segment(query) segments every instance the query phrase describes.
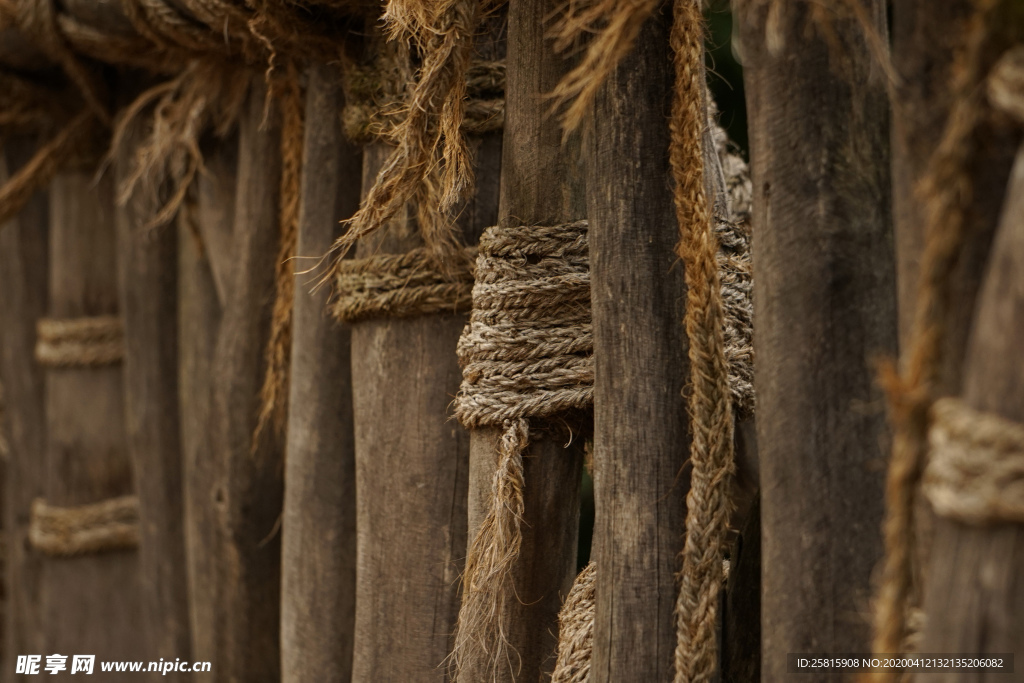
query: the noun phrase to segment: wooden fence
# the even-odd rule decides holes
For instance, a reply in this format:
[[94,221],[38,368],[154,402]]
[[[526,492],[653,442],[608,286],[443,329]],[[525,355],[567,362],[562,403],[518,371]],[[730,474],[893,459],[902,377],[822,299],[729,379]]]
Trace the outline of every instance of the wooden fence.
[[[354,0],[0,0],[0,347],[3,573],[0,681],[17,680],[55,655],[95,655],[98,676],[107,662],[142,662],[142,678],[186,681],[729,682],[850,679],[851,671],[795,672],[794,655],[943,653],[984,657],[1023,652],[1024,372],[1019,339],[1024,326],[1024,12],[1016,0],[920,0],[625,2]],[[741,64],[745,101],[714,101],[705,20],[733,22],[730,49]],[[934,680],[985,680],[978,672],[943,671]]]

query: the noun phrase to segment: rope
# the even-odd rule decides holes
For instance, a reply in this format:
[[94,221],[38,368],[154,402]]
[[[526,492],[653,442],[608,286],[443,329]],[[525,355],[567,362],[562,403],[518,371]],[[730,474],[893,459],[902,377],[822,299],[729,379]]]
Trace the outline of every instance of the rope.
[[116,316],[99,316],[68,319],[40,319],[37,323],[37,341],[35,349],[35,359],[41,365],[54,368],[95,367],[120,363],[124,358],[123,329],[121,320]]
[[[346,71],[346,79],[349,84],[342,120],[344,131],[353,142],[381,141],[395,144],[403,116],[403,84],[397,81],[402,75],[401,70],[387,68],[386,61],[384,66],[352,67]],[[478,135],[501,130],[504,126],[505,104],[504,98],[505,82],[505,64],[501,62],[475,62],[468,68],[466,75],[467,97],[461,131],[465,134]]]
[[402,254],[384,254],[362,259],[347,259],[340,262],[336,280],[337,298],[332,307],[335,318],[342,322],[351,323],[382,317],[402,318],[437,313],[459,313],[470,309],[476,248],[466,248],[447,271],[438,268],[435,261],[424,247]]
[[28,535],[29,544],[41,553],[55,557],[65,557],[136,548],[139,542],[139,502],[137,496],[124,496],[92,504],[67,508],[48,505],[43,499],[35,499],[32,504]]
[[705,85],[703,75],[703,21],[700,4],[694,0],[676,0],[670,41],[674,52],[676,78],[670,129],[670,162],[675,182],[675,204],[681,239],[676,250],[685,265],[687,296],[685,325],[688,338],[692,388],[690,396],[692,474],[687,500],[686,535],[679,578],[680,587],[675,608],[678,640],[675,655],[675,683],[711,680],[717,668],[716,617],[720,591],[724,582],[723,561],[732,506],[729,497],[730,482],[735,470],[733,455],[733,418],[724,335],[725,316],[718,273],[718,247],[705,186],[702,144],[705,122]]
[[383,19],[390,28],[391,37],[420,48],[422,64],[404,99],[403,118],[391,137],[398,144],[383,166],[358,211],[349,222],[349,230],[330,248],[335,257],[333,274],[337,273],[341,260],[356,242],[381,228],[414,198],[419,206],[419,225],[426,247],[437,253],[450,252],[456,242],[449,213],[473,186],[473,173],[470,155],[462,130],[467,92],[466,75],[473,49],[473,38],[481,16],[480,0],[453,0],[441,4],[433,13],[408,0],[389,0]]
[[517,599],[511,575],[523,540],[520,525],[523,512],[523,454],[529,442],[531,421],[591,408],[593,397],[593,339],[590,327],[590,279],[586,220],[554,226],[489,227],[480,242],[470,320],[459,341],[457,351],[463,371],[463,382],[455,404],[455,415],[466,428],[499,427],[498,464],[493,478],[487,513],[468,551],[464,575],[462,603],[451,660],[458,680],[469,661],[496,677],[503,667],[516,668],[505,635],[510,607]]
[[279,434],[284,428],[287,414],[288,392],[292,339],[292,318],[295,284],[293,259],[296,253],[298,239],[305,121],[304,99],[297,69],[293,62],[288,62],[286,78],[275,81],[282,114],[281,150],[282,160],[280,203],[280,239],[275,281],[275,296],[270,335],[265,352],[266,369],[260,395],[261,407],[253,437],[252,449],[256,448],[263,430],[271,423]]
[[592,560],[577,577],[559,613],[559,639],[555,665],[550,683],[586,683],[589,679],[593,641],[593,633],[596,592],[596,565]]
[[1004,522],[1024,523],[1024,426],[994,414],[976,411],[958,399],[947,398],[937,401],[932,408],[932,424],[929,436],[930,457],[922,478],[922,489],[937,514],[966,524],[983,525]]

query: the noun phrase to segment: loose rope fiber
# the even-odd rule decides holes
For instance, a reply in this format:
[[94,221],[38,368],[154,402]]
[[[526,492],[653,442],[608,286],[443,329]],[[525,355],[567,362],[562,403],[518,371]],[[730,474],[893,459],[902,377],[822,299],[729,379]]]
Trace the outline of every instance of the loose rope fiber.
[[87,554],[137,548],[139,541],[139,502],[137,496],[124,496],[92,504],[74,507],[59,507],[50,505],[42,499],[35,499],[32,504],[28,535],[30,545],[41,553],[55,557],[69,557]]
[[490,679],[506,668],[514,674],[518,667],[505,635],[510,606],[517,598],[511,575],[523,540],[520,525],[524,509],[523,455],[529,443],[531,422],[590,409],[593,401],[593,339],[591,331],[589,257],[586,220],[561,225],[489,228],[481,238],[473,294],[473,311],[457,347],[464,380],[455,404],[455,415],[466,428],[500,427],[497,464],[486,515],[469,548],[463,582],[463,598],[451,660],[457,680],[467,681],[462,670],[471,661]]
[[350,323],[381,317],[400,318],[437,313],[459,313],[470,309],[472,298],[473,274],[475,267],[476,248],[466,248],[448,269],[440,269],[424,247],[401,254],[384,254],[362,259],[347,259],[340,262],[335,282],[337,297],[332,306],[333,315],[340,321]]
[[922,478],[922,490],[937,514],[966,524],[983,525],[998,523],[1024,523],[1024,426],[996,415],[977,411],[956,398],[943,398],[932,406],[932,426],[929,434],[930,456]]
[[[378,141],[396,144],[395,136],[403,119],[403,84],[391,82],[402,75],[401,70],[374,65],[370,67],[352,67],[345,72],[348,85],[346,104],[342,116],[343,128],[351,141],[363,143]],[[505,108],[505,62],[473,62],[466,72],[467,95],[464,117],[461,129],[463,133],[477,135],[501,130],[504,126]]]
[[120,363],[124,357],[123,327],[121,319],[116,316],[99,316],[69,319],[40,319],[37,323],[37,341],[35,349],[35,359],[41,365],[54,368],[96,367]]

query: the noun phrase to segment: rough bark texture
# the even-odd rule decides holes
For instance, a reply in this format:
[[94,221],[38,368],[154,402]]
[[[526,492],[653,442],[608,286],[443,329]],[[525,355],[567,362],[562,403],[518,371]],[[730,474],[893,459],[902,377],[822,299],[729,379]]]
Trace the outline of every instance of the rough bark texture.
[[[754,194],[755,348],[763,546],[762,585],[763,681],[788,680],[786,654],[800,652],[869,652],[871,574],[881,555],[885,417],[874,379],[873,359],[895,354],[897,338],[895,274],[889,202],[888,130],[885,88],[862,37],[864,29],[851,20],[831,19],[831,39],[811,20],[808,3],[790,3],[775,25],[782,46],[771,51],[765,43],[766,11],[748,8],[740,18],[746,73]],[[883,16],[884,3],[874,1],[871,16]],[[845,680],[840,674],[821,674],[815,680]]]
[[682,391],[688,377],[687,344],[682,324],[685,302],[684,270],[673,251],[679,235],[672,200],[668,154],[668,125],[673,78],[668,41],[672,13],[666,8],[644,24],[632,53],[623,60],[595,101],[587,164],[596,372],[594,478],[596,512],[593,555],[598,567],[592,682],[636,681],[671,682],[676,635],[673,611],[677,592],[675,577],[683,544],[689,449],[687,407]]
[[[521,522],[522,540],[520,555],[511,577],[519,600],[512,607],[505,634],[511,649],[511,667],[498,667],[498,681],[539,681],[551,675],[558,634],[557,613],[575,575],[579,525],[579,491],[582,472],[583,434],[546,433],[534,429],[524,459],[524,515]],[[501,162],[499,220],[500,225],[552,225],[586,218],[579,166],[579,143],[575,139],[563,147],[558,119],[548,115],[544,95],[553,90],[568,68],[563,55],[556,55],[537,17],[550,15],[558,9],[558,4],[547,0],[526,0],[509,6],[506,102],[506,118]],[[502,430],[484,427],[471,434],[469,493],[469,539],[473,538],[486,515],[497,459],[497,447]],[[462,680],[492,680],[491,662],[465,661]]]
[[[366,321],[352,327],[352,373],[355,432],[358,535],[356,611],[353,680],[443,681],[446,677],[445,661],[458,612],[459,581],[466,550],[466,514],[469,436],[447,411],[462,379],[454,349],[467,317],[463,315],[432,315],[409,319]],[[500,137],[491,134],[478,143],[477,197],[460,216],[467,243],[472,243],[496,217]],[[403,252],[421,245],[411,221],[400,217],[391,223],[385,235],[360,243],[357,256]],[[389,150],[375,144],[364,151],[363,191],[369,187]]]
[[[1007,523],[984,527],[970,527],[951,520],[937,519],[926,585],[925,608],[927,619],[922,652],[1019,653],[1024,649],[1024,622],[1020,619],[1024,604],[1024,525]],[[1024,424],[1024,366],[1021,362],[1020,340],[1024,327],[1024,147],[1014,166],[999,227],[992,248],[992,255],[980,291],[965,360],[962,398],[972,407]],[[1024,681],[1024,672],[1018,663],[1013,676],[978,673],[935,674],[928,676],[938,682],[978,682],[992,680]]]
[[213,358],[224,302],[218,291],[212,267],[212,248],[222,240],[229,244],[233,229],[235,188],[237,169],[237,145],[234,139],[205,147],[203,156],[209,173],[199,176],[195,201],[179,217],[179,310],[179,391],[183,456],[185,509],[184,513],[192,651],[194,660],[211,661],[214,677],[222,662],[217,646],[218,612],[217,554],[223,543],[218,518],[217,483],[223,479],[224,457],[213,447],[211,412],[213,381]]
[[[330,319],[326,309],[329,287],[311,293],[310,276],[301,274],[314,259],[298,259],[293,316],[293,331],[282,542],[282,680],[286,683],[348,682],[351,678],[355,599],[355,481],[349,331]],[[310,68],[307,95],[303,183],[297,255],[315,257],[325,253],[343,228],[338,221],[351,215],[358,206],[362,162],[359,151],[343,139],[338,114],[342,107],[340,77],[335,67],[317,65]]]
[[[118,236],[120,297],[125,328],[125,420],[136,491],[140,500],[140,539],[139,558],[141,571],[143,628],[147,630],[147,658],[191,659],[188,592],[184,534],[181,433],[178,392],[177,230],[173,225],[151,228],[147,226],[159,207],[139,192],[114,213]],[[142,138],[136,126],[117,154],[117,178],[120,183],[131,171],[136,145]],[[169,680],[178,680],[184,675],[171,672]]]
[[[44,371],[34,360],[36,320],[46,314],[49,298],[49,207],[46,193],[37,193],[10,224],[0,226],[0,316],[0,378],[4,393],[3,428],[10,450],[5,467],[3,495],[4,568],[3,661],[0,680],[14,680],[14,658],[17,654],[42,653],[46,646],[41,616],[42,594],[42,558],[28,548],[27,533],[31,500],[44,494],[46,437],[45,392]],[[34,144],[29,139],[8,139],[0,160],[0,183],[6,178],[7,169],[20,168],[34,152]]]
[[261,74],[255,75],[248,102],[239,124],[239,152],[232,247],[221,321],[214,353],[211,413],[213,449],[224,462],[221,478],[213,482],[221,545],[217,560],[218,579],[216,648],[222,663],[216,680],[251,683],[280,679],[280,527],[283,492],[283,439],[272,429],[267,429],[254,450],[253,437],[264,371],[263,356],[269,334],[279,236],[280,123],[274,107],[265,120],[265,88]]
[[[46,380],[47,434],[45,499],[54,506],[82,505],[132,493],[132,468],[126,444],[122,366],[114,365],[95,368],[48,369]],[[138,554],[134,551],[117,551],[71,558],[44,558],[42,564],[43,615],[46,653],[94,653],[98,659],[134,659],[145,651],[145,638],[139,626],[141,620]],[[62,319],[118,313],[117,267],[112,177],[106,176],[96,183],[92,169],[63,171],[52,183],[50,193],[49,316]]]

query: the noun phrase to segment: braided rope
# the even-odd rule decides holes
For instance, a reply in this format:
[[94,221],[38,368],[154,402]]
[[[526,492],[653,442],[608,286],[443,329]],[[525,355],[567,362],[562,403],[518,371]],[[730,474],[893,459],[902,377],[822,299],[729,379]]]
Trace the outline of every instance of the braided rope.
[[37,323],[37,341],[35,349],[35,358],[41,365],[54,368],[95,367],[120,363],[124,358],[123,327],[120,318],[116,316],[98,316],[69,319],[40,319]]
[[930,454],[922,479],[922,489],[937,514],[968,524],[983,525],[1001,522],[1024,523],[1024,426],[994,414],[976,411],[958,399],[947,398],[938,400],[932,407],[932,424],[929,436]]
[[596,592],[596,564],[592,561],[580,572],[564,602],[558,616],[559,628],[559,639],[555,665],[550,683],[585,683],[589,680],[593,641],[593,634]]
[[136,548],[139,542],[139,502],[137,496],[124,496],[92,504],[74,507],[62,507],[52,506],[42,499],[36,499],[32,503],[28,537],[31,546],[42,553],[54,557],[68,557],[87,554]]

